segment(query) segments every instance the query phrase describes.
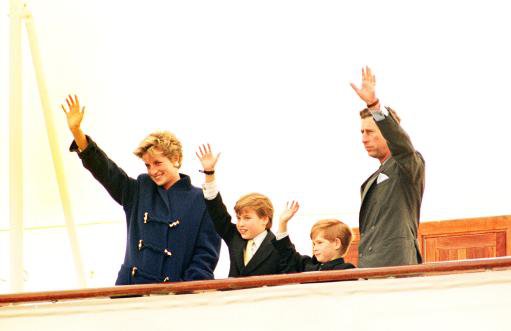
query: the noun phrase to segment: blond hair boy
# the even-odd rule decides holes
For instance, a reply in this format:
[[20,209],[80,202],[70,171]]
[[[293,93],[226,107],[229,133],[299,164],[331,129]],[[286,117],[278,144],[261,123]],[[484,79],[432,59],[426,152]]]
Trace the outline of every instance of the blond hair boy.
[[202,172],[206,174],[204,188],[204,197],[207,208],[217,232],[227,245],[229,250],[230,264],[229,277],[238,277],[281,273],[280,264],[280,255],[271,243],[276,237],[271,231],[274,209],[269,198],[259,193],[252,193],[242,196],[236,203],[234,209],[237,219],[236,225],[231,222],[231,217],[228,212],[216,185],[215,176],[215,168],[219,155],[214,155],[209,144],[200,146],[196,154],[203,167]]

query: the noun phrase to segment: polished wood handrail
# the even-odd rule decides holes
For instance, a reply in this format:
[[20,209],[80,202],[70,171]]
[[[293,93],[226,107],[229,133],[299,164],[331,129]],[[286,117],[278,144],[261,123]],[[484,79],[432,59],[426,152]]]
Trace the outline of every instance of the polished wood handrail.
[[91,298],[139,296],[155,294],[184,294],[211,291],[233,290],[266,286],[273,286],[291,284],[339,281],[393,277],[416,276],[427,276],[439,274],[462,273],[489,270],[496,270],[511,269],[511,257],[499,257],[501,258],[481,259],[421,264],[421,265],[341,270],[275,275],[259,276],[198,281],[153,284],[118,286],[114,287],[42,292],[19,293],[0,295],[0,305],[18,303],[39,302],[43,301],[52,302],[63,300],[71,300]]

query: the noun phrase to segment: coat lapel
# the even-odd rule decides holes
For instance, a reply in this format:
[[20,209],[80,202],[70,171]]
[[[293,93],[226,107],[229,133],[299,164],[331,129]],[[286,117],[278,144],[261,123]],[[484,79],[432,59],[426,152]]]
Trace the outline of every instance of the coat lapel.
[[[246,267],[245,273],[249,273],[256,269],[259,265],[265,261],[272,252],[273,246],[271,242],[274,236],[269,230],[261,245],[257,250],[254,256],[250,260]],[[243,265],[243,260],[242,263]]]

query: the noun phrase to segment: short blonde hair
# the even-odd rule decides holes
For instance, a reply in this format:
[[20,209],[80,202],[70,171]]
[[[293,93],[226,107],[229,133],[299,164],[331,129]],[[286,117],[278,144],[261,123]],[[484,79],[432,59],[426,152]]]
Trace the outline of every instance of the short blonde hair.
[[264,195],[257,193],[250,193],[241,197],[236,203],[234,210],[238,216],[244,209],[248,208],[254,210],[257,215],[261,218],[264,217],[268,217],[269,221],[266,225],[266,229],[270,229],[272,225],[272,221],[274,212],[273,206],[269,198]]
[[330,241],[334,241],[337,237],[341,242],[340,255],[344,256],[352,242],[353,236],[352,232],[349,226],[339,220],[335,219],[324,219],[316,222],[313,226],[310,235],[312,241],[317,235],[322,234],[324,238]]
[[157,132],[150,133],[139,145],[134,151],[134,153],[137,157],[142,158],[144,154],[149,153],[152,155],[155,155],[155,151],[161,152],[163,155],[173,162],[177,160],[178,164],[177,169],[181,166],[183,156],[181,143],[174,134],[168,131],[155,131]]

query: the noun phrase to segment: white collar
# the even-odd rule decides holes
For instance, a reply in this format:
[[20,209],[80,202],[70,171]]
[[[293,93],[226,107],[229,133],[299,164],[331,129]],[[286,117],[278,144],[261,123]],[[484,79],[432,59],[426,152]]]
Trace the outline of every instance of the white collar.
[[269,231],[265,230],[252,239],[253,240],[255,245],[254,244],[254,249],[255,249],[259,248],[266,236],[268,232]]

